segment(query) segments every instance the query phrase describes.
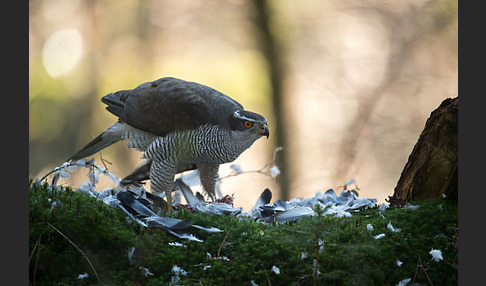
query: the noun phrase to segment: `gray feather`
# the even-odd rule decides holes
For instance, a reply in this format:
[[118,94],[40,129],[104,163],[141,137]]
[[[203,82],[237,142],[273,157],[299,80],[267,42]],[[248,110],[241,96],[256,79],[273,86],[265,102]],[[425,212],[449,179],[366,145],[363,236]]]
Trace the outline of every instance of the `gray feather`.
[[67,161],[71,160],[75,161],[92,155],[113,144],[121,140],[121,137],[118,138],[114,136],[110,136],[105,134],[107,132],[104,132],[91,141],[79,151],[68,159]]

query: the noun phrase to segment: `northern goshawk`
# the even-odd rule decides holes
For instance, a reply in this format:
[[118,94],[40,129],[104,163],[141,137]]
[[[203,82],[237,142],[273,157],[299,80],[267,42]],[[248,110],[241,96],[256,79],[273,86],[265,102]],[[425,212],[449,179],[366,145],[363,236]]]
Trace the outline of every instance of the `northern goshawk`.
[[232,162],[258,139],[263,136],[269,137],[267,120],[261,115],[245,110],[241,104],[219,91],[204,85],[170,77],[166,77],[151,82],[143,83],[134,89],[115,92],[105,96],[100,100],[108,106],[105,108],[120,119],[67,160],[77,160],[91,155],[121,140],[128,139],[127,147],[142,150],[145,161],[130,174],[122,180],[121,185],[151,179],[151,191],[157,194],[165,192],[169,203],[175,174],[198,168],[201,184],[211,199],[215,200],[215,184],[220,164]]

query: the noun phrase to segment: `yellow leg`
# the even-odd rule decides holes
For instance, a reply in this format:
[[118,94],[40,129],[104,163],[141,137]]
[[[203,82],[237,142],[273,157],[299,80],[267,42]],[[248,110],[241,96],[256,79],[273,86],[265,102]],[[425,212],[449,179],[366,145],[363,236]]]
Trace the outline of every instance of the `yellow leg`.
[[172,205],[172,201],[171,192],[169,191],[170,192],[166,192],[166,197],[168,206],[168,210],[171,211],[173,210]]

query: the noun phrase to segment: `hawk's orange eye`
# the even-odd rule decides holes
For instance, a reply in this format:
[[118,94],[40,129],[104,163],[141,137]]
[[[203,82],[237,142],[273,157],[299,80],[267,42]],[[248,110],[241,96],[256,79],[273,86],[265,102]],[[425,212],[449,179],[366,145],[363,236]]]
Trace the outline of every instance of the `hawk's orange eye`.
[[252,122],[248,121],[246,121],[245,120],[244,125],[246,128],[250,128],[252,126]]

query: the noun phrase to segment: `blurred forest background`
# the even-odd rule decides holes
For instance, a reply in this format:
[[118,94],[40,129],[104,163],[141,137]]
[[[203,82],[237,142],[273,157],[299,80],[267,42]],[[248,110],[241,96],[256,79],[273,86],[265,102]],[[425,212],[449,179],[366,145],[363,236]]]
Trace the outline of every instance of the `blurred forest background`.
[[[284,146],[284,151],[278,153],[277,162],[283,172],[277,179],[254,173],[228,178],[223,181],[222,190],[227,194],[235,194],[235,207],[243,206],[247,212],[264,188],[269,187],[274,194],[273,200],[312,196],[331,188],[338,190],[347,179],[355,179],[362,197],[377,198],[381,204],[392,193],[407,159],[431,112],[446,98],[458,96],[458,4],[456,0],[406,0],[402,1],[374,0],[339,1],[307,0],[302,1],[188,0],[103,1],[85,0],[29,0],[29,175],[38,178],[62,163],[116,120],[99,100],[110,92],[134,88],[142,83],[167,76],[171,76],[208,85],[236,99],[247,109],[264,115],[269,121],[270,138],[259,140],[235,161],[245,171],[259,169],[274,158],[274,151],[277,146]],[[111,162],[107,169],[123,178],[138,165],[142,154],[119,143],[102,151],[103,158]],[[220,169],[223,175],[230,171],[227,165]],[[74,176],[67,184],[77,187]]]

